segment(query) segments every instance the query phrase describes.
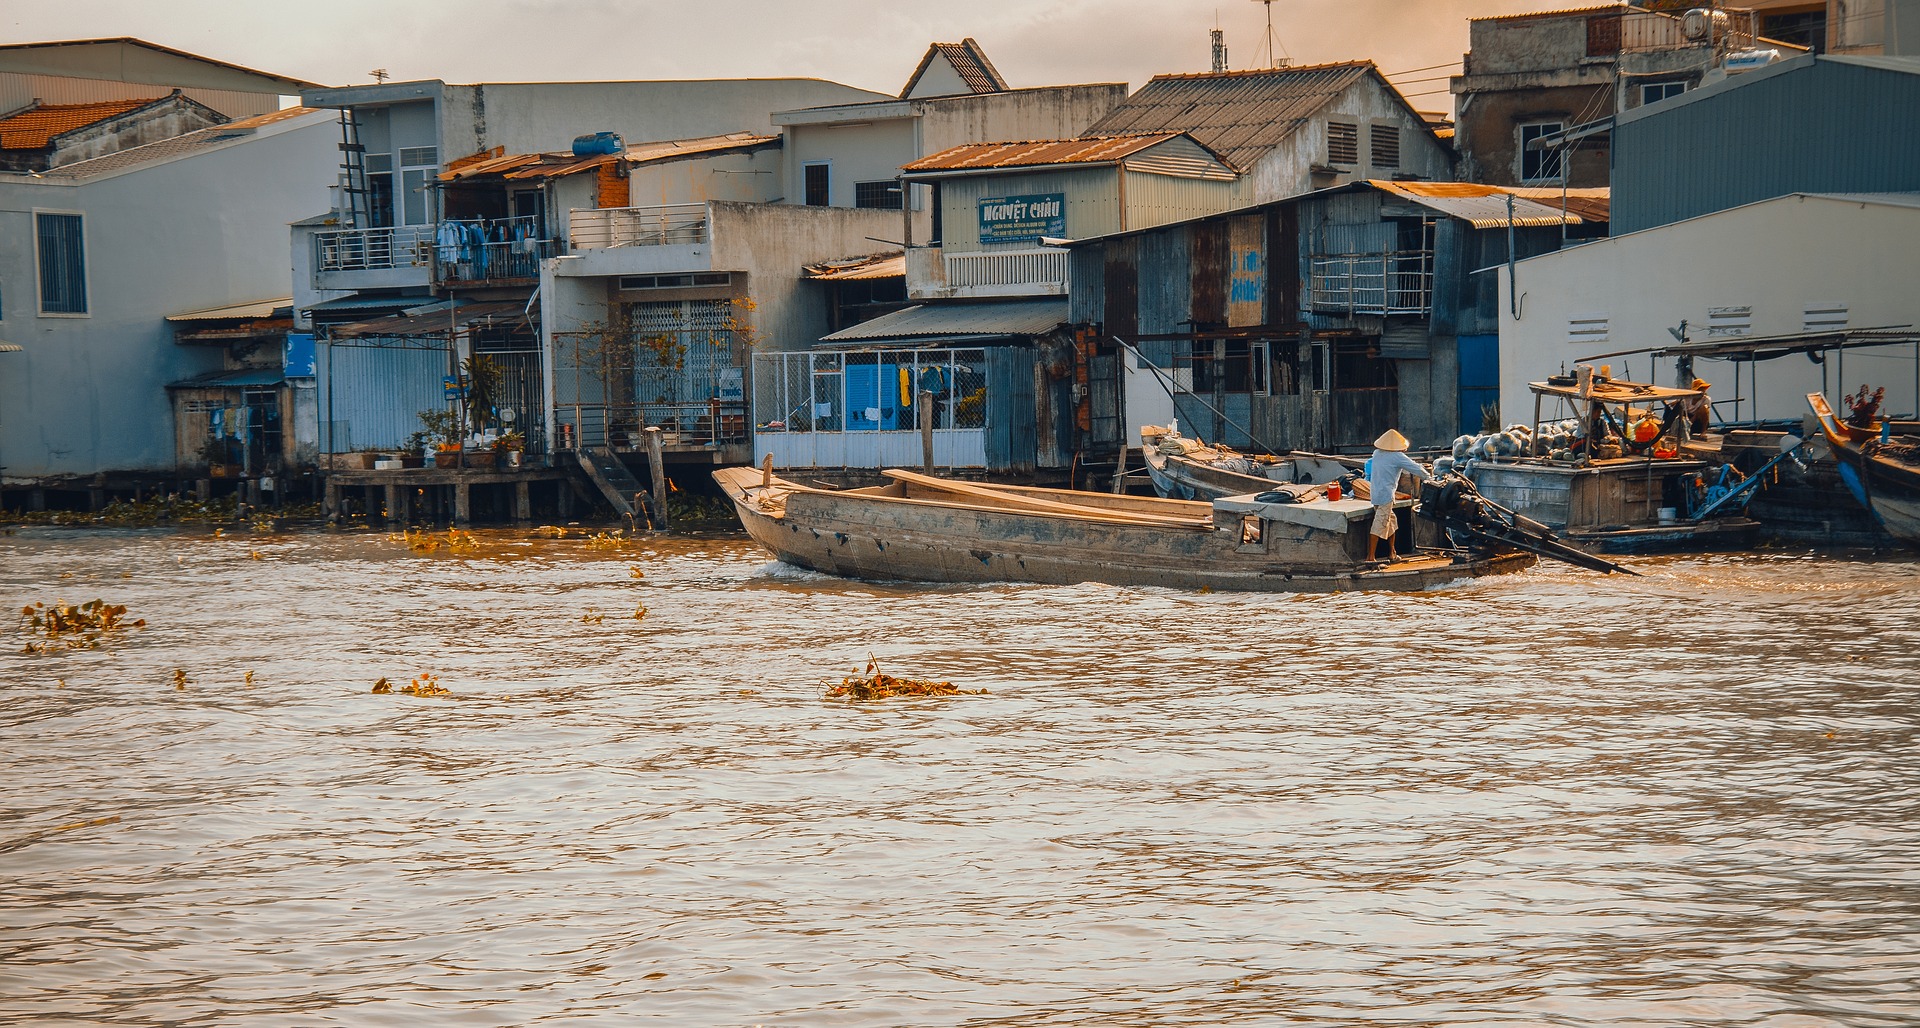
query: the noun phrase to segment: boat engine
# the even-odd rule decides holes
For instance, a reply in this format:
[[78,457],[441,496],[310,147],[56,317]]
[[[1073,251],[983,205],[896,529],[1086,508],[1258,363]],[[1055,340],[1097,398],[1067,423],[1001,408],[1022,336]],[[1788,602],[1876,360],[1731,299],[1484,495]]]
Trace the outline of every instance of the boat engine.
[[1525,517],[1481,495],[1471,480],[1457,472],[1422,483],[1418,516],[1440,523],[1455,541],[1497,549],[1517,549],[1603,573],[1638,574],[1626,567],[1578,549],[1564,542],[1548,527]]

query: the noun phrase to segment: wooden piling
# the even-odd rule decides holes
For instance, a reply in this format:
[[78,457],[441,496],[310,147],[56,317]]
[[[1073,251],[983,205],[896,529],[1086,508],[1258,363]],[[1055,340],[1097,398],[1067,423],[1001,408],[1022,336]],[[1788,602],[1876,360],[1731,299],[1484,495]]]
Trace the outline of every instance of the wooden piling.
[[670,529],[670,521],[667,510],[667,480],[664,468],[664,453],[661,429],[657,426],[648,426],[645,430],[646,443],[654,506],[661,529]]
[[930,390],[921,390],[918,395],[918,420],[923,452],[923,473],[932,474],[934,466],[933,425],[933,410],[934,396]]

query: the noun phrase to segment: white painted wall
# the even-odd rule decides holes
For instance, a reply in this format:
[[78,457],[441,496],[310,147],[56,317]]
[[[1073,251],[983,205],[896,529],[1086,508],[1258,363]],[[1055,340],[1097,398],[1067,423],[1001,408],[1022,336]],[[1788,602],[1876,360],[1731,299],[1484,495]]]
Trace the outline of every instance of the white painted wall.
[[[1920,206],[1791,195],[1520,261],[1516,267],[1521,317],[1513,320],[1506,272],[1485,272],[1500,275],[1501,410],[1508,420],[1531,417],[1532,398],[1526,384],[1574,366],[1575,357],[1669,344],[1668,328],[1687,320],[1690,339],[1708,339],[1709,308],[1751,306],[1753,336],[1801,333],[1807,304],[1846,304],[1851,328],[1920,325],[1920,292],[1914,271],[1920,263]],[[1831,399],[1864,383],[1888,388],[1884,411],[1903,413],[1915,411],[1917,370],[1911,345],[1830,356],[1825,386]],[[1822,368],[1797,355],[1757,364],[1758,392],[1752,382],[1752,365],[1741,366],[1741,418],[1800,418],[1806,412],[1805,393],[1822,390]],[[1615,376],[1667,386],[1675,380],[1674,363],[1640,355],[1607,360]],[[1694,372],[1714,384],[1710,394],[1716,402],[1735,398],[1732,363],[1698,360]],[[1569,342],[1570,319],[1607,318],[1606,338]],[[1732,407],[1721,406],[1720,416],[1733,417]]]
[[[8,479],[119,470],[166,470],[175,466],[174,433],[166,383],[221,368],[220,348],[177,345],[164,318],[170,314],[292,294],[288,224],[325,206],[337,159],[337,123],[327,112],[261,127],[256,134],[179,158],[79,182],[0,175],[0,338],[27,348],[0,358],[0,460]],[[84,317],[39,317],[32,214],[34,208],[83,212],[90,314]]]

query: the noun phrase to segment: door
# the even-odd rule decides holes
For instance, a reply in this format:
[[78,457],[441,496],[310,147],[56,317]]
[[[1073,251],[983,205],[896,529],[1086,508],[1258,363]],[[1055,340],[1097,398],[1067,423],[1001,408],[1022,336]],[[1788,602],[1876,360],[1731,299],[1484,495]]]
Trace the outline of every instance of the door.
[[1496,421],[1499,396],[1498,335],[1473,335],[1457,337],[1458,364],[1459,430],[1460,434],[1476,434],[1482,431],[1483,408],[1490,406],[1495,409]]

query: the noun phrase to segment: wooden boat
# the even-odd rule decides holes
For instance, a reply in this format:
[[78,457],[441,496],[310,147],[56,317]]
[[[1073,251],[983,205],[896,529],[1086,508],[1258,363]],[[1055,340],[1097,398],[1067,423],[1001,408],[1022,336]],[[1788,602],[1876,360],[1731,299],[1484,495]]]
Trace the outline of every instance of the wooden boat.
[[1318,592],[1427,589],[1456,580],[1521,570],[1534,562],[1534,554],[1503,545],[1428,551],[1388,566],[1364,560],[1372,507],[1360,500],[1264,504],[1248,496],[1205,502],[950,481],[901,470],[887,470],[888,484],[845,491],[809,488],[748,466],[713,472],[751,537],[787,564],[859,579],[940,582],[1102,583],[1194,589]]
[[1720,470],[1677,449],[1668,454],[1651,445],[1637,453],[1620,438],[1574,458],[1547,456],[1539,445],[1542,400],[1552,397],[1573,406],[1575,415],[1597,426],[1624,427],[1646,417],[1660,418],[1665,405],[1704,396],[1699,390],[1666,388],[1618,380],[1596,378],[1584,384],[1569,380],[1529,383],[1535,395],[1534,432],[1526,454],[1473,460],[1462,466],[1482,495],[1563,535],[1569,543],[1593,552],[1612,553],[1676,550],[1699,551],[1745,547],[1759,523],[1741,515],[1742,505],[1728,505],[1706,517],[1691,516],[1706,504],[1694,502]]
[[1872,429],[1861,429],[1838,420],[1823,394],[1811,393],[1806,396],[1838,465],[1839,475],[1850,493],[1875,516],[1891,536],[1909,545],[1920,546],[1920,437],[1897,436],[1877,425]]
[[1224,447],[1203,445],[1194,440],[1185,440],[1156,425],[1142,428],[1144,464],[1156,493],[1165,498],[1210,500],[1219,497],[1259,493],[1278,488],[1305,497],[1313,495],[1313,489],[1360,470],[1361,460],[1301,452],[1272,456],[1248,456]]

